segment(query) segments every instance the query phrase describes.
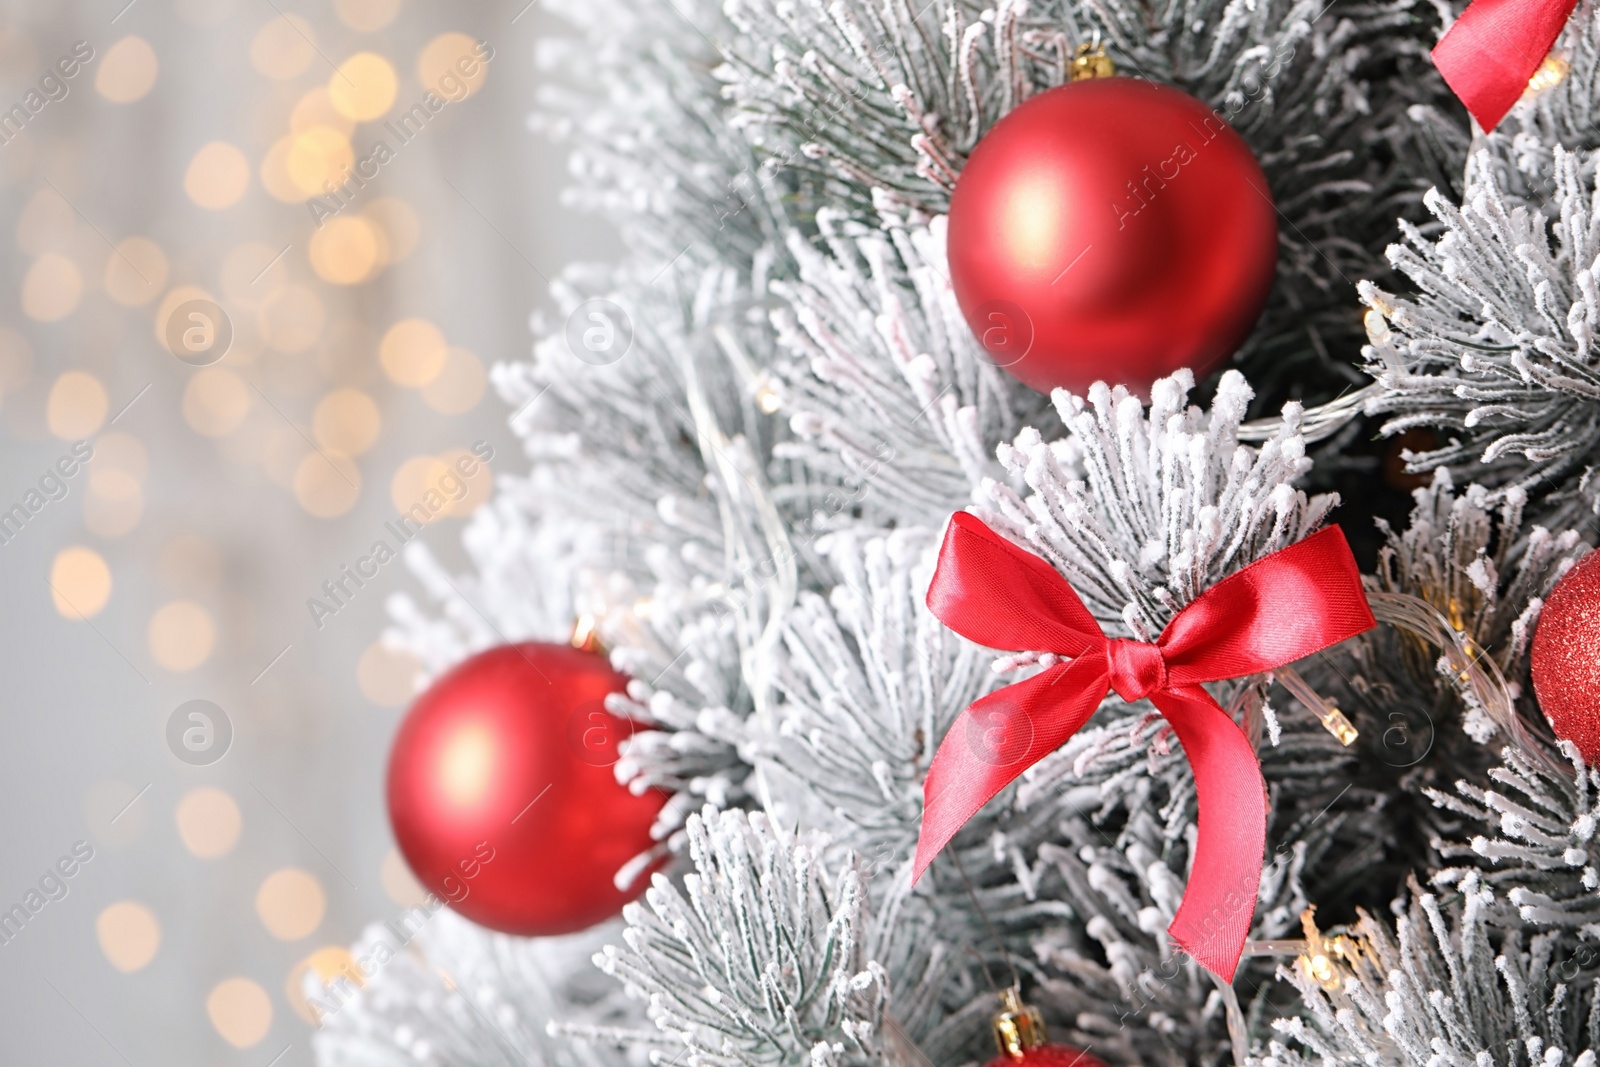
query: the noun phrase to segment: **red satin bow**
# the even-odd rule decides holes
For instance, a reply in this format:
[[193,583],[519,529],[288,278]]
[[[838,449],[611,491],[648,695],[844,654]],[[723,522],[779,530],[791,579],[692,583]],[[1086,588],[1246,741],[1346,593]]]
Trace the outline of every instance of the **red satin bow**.
[[1179,612],[1154,644],[1107,637],[1069,584],[1047,562],[1007,541],[970,513],[956,513],[948,526],[926,604],[943,623],[974,642],[991,648],[1048,652],[1071,659],[977,700],[960,715],[936,752],[924,784],[925,806],[914,870],[914,878],[989,799],[1078,730],[1112,689],[1128,702],[1147,696],[1172,726],[1192,766],[1198,800],[1198,834],[1188,886],[1169,931],[1177,945],[1208,969],[1231,981],[1243,948],[1258,891],[1265,843],[1267,800],[1256,753],[1242,731],[1199,683],[1239,677],[1280,667],[1376,626],[1343,532],[1332,526],[1250,565],[1214,585]]
[[1576,6],[1576,0],[1473,0],[1431,52],[1434,63],[1447,83],[1486,132],[1493,129],[1528,88],[1529,81],[1548,54]]

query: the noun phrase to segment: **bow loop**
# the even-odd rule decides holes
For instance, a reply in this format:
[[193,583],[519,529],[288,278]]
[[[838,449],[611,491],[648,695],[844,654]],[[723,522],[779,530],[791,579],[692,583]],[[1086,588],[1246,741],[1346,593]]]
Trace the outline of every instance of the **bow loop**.
[[924,817],[913,870],[916,878],[969,819],[1007,784],[1074,735],[1112,689],[1127,701],[1148,697],[1173,728],[1193,769],[1199,817],[1190,880],[1169,932],[1179,946],[1210,970],[1231,980],[1248,934],[1264,855],[1267,802],[1259,765],[1248,738],[1199,683],[1241,677],[1282,666],[1376,626],[1344,536],[1333,526],[1258,561],[1211,587],[1178,613],[1156,643],[1107,638],[1070,585],[1046,561],[1003,539],[971,514],[957,513],[949,524],[926,602],[950,629],[992,648],[1056,653],[1071,660],[989,694],[969,706],[942,740],[924,782]]
[[1106,652],[1110,687],[1125,701],[1132,703],[1168,686],[1168,671],[1162,651],[1158,645],[1119,638],[1108,641]]
[[1267,671],[1305,657],[1377,625],[1362,591],[1358,568],[1339,527],[1328,527],[1222,579],[1190,603],[1169,623],[1159,639],[1172,685],[1181,685],[1224,680]]
[[[928,594],[928,607],[955,632],[985,647],[1015,651],[1043,651],[1074,659],[1105,640],[1096,621],[1068,583],[1046,561],[1001,537],[974,515],[960,511],[951,518]],[[1003,598],[986,594],[990,589],[1005,589]]]

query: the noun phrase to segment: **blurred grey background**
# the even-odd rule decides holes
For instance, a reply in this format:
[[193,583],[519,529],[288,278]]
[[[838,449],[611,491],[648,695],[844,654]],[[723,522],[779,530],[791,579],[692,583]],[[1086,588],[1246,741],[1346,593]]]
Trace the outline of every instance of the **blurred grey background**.
[[[378,645],[386,595],[412,581],[396,559],[359,587],[342,575],[383,533],[383,524],[436,488],[453,453],[487,441],[496,472],[522,466],[486,371],[527,351],[529,314],[547,306],[547,280],[568,260],[610,258],[615,238],[560,208],[564,154],[527,131],[539,38],[560,31],[535,2],[445,4],[406,0],[15,0],[0,6],[0,233],[11,242],[0,282],[0,578],[7,593],[0,642],[5,732],[0,744],[0,1060],[7,1064],[310,1064],[311,1023],[296,990],[307,967],[333,974],[362,925],[394,916],[417,892],[394,852],[381,801],[387,743],[414,684],[414,664]],[[452,563],[463,519],[489,492],[483,475],[420,535]],[[213,363],[217,332],[232,332],[226,356]],[[313,620],[310,597],[339,610]],[[227,325],[188,315],[215,306]],[[344,581],[339,601],[322,584]]]

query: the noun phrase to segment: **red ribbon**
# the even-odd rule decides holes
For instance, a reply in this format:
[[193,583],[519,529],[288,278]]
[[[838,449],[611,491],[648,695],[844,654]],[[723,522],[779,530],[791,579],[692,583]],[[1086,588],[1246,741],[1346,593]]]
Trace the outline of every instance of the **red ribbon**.
[[1001,537],[970,513],[956,513],[949,524],[927,597],[929,609],[954,631],[987,648],[1048,652],[1070,659],[973,702],[959,717],[935,754],[924,784],[925,805],[913,876],[917,878],[970,817],[1010,782],[1073,735],[1113,689],[1127,702],[1148,697],[1172,726],[1192,766],[1198,800],[1198,834],[1188,886],[1169,931],[1176,944],[1209,970],[1231,981],[1243,950],[1259,888],[1268,808],[1257,755],[1241,729],[1199,683],[1268,672],[1376,626],[1343,532],[1331,526],[1218,582],[1178,613],[1154,644],[1107,637],[1069,584],[1045,561]]
[[1436,68],[1485,131],[1493,130],[1527,89],[1530,80],[1552,48],[1576,6],[1576,0],[1473,0],[1431,52]]

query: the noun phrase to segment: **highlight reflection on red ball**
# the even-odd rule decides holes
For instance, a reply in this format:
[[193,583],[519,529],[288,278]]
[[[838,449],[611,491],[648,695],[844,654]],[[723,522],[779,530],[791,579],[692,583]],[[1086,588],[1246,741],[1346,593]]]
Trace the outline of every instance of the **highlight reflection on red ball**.
[[618,870],[654,845],[648,832],[667,795],[654,789],[637,796],[614,780],[617,742],[631,733],[634,725],[603,710],[604,696],[624,689],[627,681],[602,656],[565,645],[529,643],[498,648],[473,656],[436,681],[414,704],[400,727],[391,752],[387,788],[389,815],[400,850],[423,885],[473,922],[508,933],[543,936],[577,931],[614,916],[649,883],[644,871],[622,891],[613,882]]

